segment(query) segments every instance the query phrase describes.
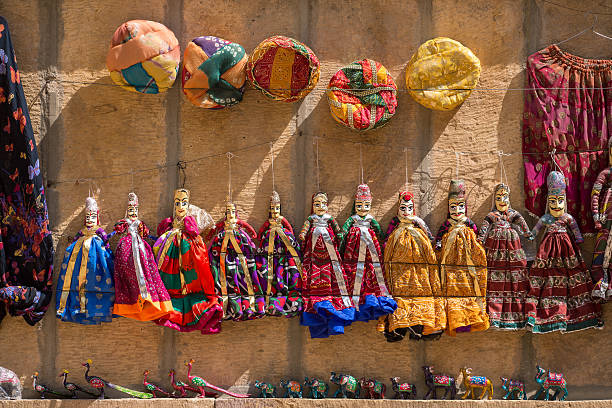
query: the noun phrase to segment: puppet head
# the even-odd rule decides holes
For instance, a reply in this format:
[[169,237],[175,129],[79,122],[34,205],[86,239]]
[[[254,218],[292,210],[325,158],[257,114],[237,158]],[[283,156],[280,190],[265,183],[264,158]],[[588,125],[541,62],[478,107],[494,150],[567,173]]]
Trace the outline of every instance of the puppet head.
[[174,216],[179,219],[183,219],[188,213],[190,197],[190,193],[189,190],[182,188],[175,190],[174,197]]
[[407,219],[414,215],[414,201],[413,194],[407,191],[403,191],[399,193],[398,200],[398,210],[397,215],[400,220]]
[[547,209],[549,213],[555,217],[561,217],[565,212],[566,208],[566,186],[565,177],[562,172],[555,171],[551,171],[547,178],[548,193],[547,198]]
[[327,213],[328,205],[328,198],[326,193],[322,192],[318,192],[313,195],[312,202],[312,213],[321,216]]
[[358,186],[355,196],[355,200],[354,209],[356,214],[362,217],[368,215],[371,209],[372,197],[369,186],[366,184],[362,184]]
[[126,213],[126,218],[127,218],[133,221],[137,219],[138,219],[139,205],[138,198],[136,194],[134,192],[130,192],[128,195],[128,201]]
[[510,190],[509,186],[503,183],[499,183],[501,184],[496,185],[494,192],[495,208],[499,211],[503,213],[507,211],[510,207],[510,202],[509,198]]
[[462,180],[451,180],[449,188],[448,197],[448,206],[449,214],[450,218],[456,221],[462,221],[466,219],[466,193],[465,182]]
[[226,203],[226,209],[225,213],[226,223],[232,224],[232,225],[236,224],[237,220],[237,216],[236,207],[234,203],[230,201],[229,202],[229,197]]
[[270,200],[269,217],[272,219],[278,219],[281,215],[281,205],[280,198],[279,194],[275,191],[273,191]]
[[96,201],[93,197],[86,197],[85,214],[85,219],[84,223],[87,228],[91,228],[95,227],[99,224],[99,220],[98,216],[99,214],[99,210],[98,205]]

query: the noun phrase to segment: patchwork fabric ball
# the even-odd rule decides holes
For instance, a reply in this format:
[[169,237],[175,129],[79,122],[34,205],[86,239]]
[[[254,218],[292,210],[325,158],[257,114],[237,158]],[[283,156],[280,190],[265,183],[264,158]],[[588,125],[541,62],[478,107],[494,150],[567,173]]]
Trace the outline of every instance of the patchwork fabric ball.
[[176,78],[180,61],[180,47],[174,33],[162,24],[156,22],[143,20],[132,20],[123,24],[115,31],[107,57],[106,64],[112,80],[125,89],[132,91],[151,94],[166,92],[172,85]]
[[320,64],[318,59],[311,49],[304,44],[294,39],[283,36],[273,36],[262,41],[255,49],[249,59],[247,69],[248,78],[254,87],[260,90],[267,96],[278,101],[293,102],[303,98],[316,86],[320,75]]
[[247,54],[241,45],[219,38],[211,36],[203,36],[194,39],[186,47],[183,60],[182,81],[183,91],[189,101],[200,107],[212,109],[218,109],[234,105],[240,102],[243,98],[246,75]]
[[328,100],[332,116],[337,122],[353,129],[363,131],[377,128],[385,125],[395,113],[397,106],[397,87],[391,75],[383,65],[370,59],[363,60],[354,62],[336,72],[330,81],[327,92]]
[[454,109],[466,99],[477,85],[481,71],[480,61],[470,50],[459,42],[446,37],[438,37],[423,43],[412,57],[406,68],[406,86],[413,98],[422,105],[430,109],[445,111]]

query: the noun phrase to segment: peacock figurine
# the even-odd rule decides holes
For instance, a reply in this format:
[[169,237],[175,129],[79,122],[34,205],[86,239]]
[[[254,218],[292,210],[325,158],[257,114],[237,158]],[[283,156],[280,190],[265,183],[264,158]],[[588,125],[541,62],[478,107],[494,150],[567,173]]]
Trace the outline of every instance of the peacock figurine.
[[93,364],[91,359],[88,359],[85,363],[81,364],[86,367],[85,378],[86,380],[92,387],[100,389],[100,394],[99,399],[104,399],[104,388],[108,387],[127,394],[140,399],[147,399],[154,398],[152,394],[145,392],[141,392],[129,389],[128,388],[113,384],[99,377],[95,376],[90,376],[89,373],[92,364]]
[[77,391],[87,394],[94,397],[95,397],[99,396],[85,389],[74,383],[70,382],[67,381],[67,379],[69,372],[68,370],[64,369],[62,373],[58,376],[63,378],[62,382],[64,387],[64,388],[69,391],[72,397],[73,398],[77,398]]
[[45,399],[45,394],[50,394],[55,395],[61,397],[69,398],[71,396],[66,394],[52,390],[45,385],[39,382],[39,373],[35,372],[32,376],[33,382],[33,389],[39,393],[41,399]]
[[[187,391],[193,392],[200,395],[200,390],[195,387],[185,383],[179,380],[176,380],[176,373],[174,369],[171,369],[169,372],[170,381],[175,391],[180,393],[179,397],[184,398],[188,397]],[[214,398],[219,395],[215,393],[206,392],[204,396]]]
[[150,374],[150,370],[145,370],[143,373],[144,378],[143,379],[143,384],[147,390],[151,392],[153,396],[153,398],[158,398],[157,394],[160,394],[166,397],[170,398],[176,396],[172,394],[165,391],[155,384],[151,383],[148,379],[148,375]]
[[184,364],[188,367],[188,371],[187,375],[192,384],[196,386],[199,390],[200,395],[197,397],[204,398],[206,395],[204,388],[206,387],[226,394],[227,395],[237,398],[248,398],[251,396],[248,394],[237,394],[213,385],[209,383],[202,378],[191,374],[192,366],[195,361],[192,359],[187,363]]

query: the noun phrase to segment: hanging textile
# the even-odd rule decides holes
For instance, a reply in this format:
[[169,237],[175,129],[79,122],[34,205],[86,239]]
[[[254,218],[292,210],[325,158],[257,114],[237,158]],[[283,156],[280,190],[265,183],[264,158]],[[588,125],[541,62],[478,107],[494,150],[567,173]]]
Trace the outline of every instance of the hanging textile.
[[[539,216],[546,212],[546,177],[555,166],[549,153],[555,149],[563,153],[556,153],[555,158],[567,180],[567,210],[574,214],[581,230],[587,233],[594,232],[590,203],[591,193],[596,176],[607,166],[608,156],[606,148],[612,127],[612,89],[600,89],[612,87],[612,60],[598,60],[581,58],[562,51],[554,44],[529,56],[527,60],[527,81],[523,119],[523,153],[530,153],[524,156],[525,176],[526,209]],[[573,150],[602,150],[572,154]]]
[[35,296],[21,296],[19,304],[14,304],[10,301],[0,303],[0,320],[6,312],[5,303],[11,315],[23,315],[26,322],[32,325],[41,320],[48,306],[51,292],[53,260],[53,245],[51,235],[48,229],[48,216],[40,164],[27,105],[20,78],[7,21],[0,16],[0,221],[0,288],[8,286],[21,286],[23,290]]

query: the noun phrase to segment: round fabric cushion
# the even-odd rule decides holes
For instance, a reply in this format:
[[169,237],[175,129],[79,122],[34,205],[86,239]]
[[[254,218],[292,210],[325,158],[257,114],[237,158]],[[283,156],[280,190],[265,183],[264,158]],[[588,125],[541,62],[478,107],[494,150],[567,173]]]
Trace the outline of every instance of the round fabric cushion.
[[406,86],[413,98],[422,105],[430,109],[445,111],[454,109],[466,99],[477,85],[481,70],[479,59],[467,48],[457,41],[442,36],[428,41],[421,45],[411,59],[406,68]]
[[320,64],[318,59],[311,49],[304,44],[294,39],[283,36],[273,36],[262,41],[255,49],[249,59],[247,69],[248,78],[254,87],[262,91],[265,95],[278,101],[293,102],[303,98],[316,86],[320,73]]
[[106,64],[113,81],[125,89],[137,92],[155,94],[167,91],[172,85],[176,78],[180,61],[180,47],[174,33],[162,24],[156,22],[143,20],[132,20],[123,24],[115,31],[107,57]]
[[241,45],[219,38],[211,36],[202,36],[191,41],[187,46],[184,53],[182,75],[182,81],[183,91],[189,101],[195,105],[203,108],[218,109],[237,104],[242,100],[246,78],[245,68],[247,61],[247,54]]
[[328,87],[327,94],[332,116],[337,122],[356,130],[369,130],[384,126],[395,113],[398,102],[396,97],[397,87],[388,71],[381,63],[368,59],[354,62],[347,66],[340,69],[331,79]]

